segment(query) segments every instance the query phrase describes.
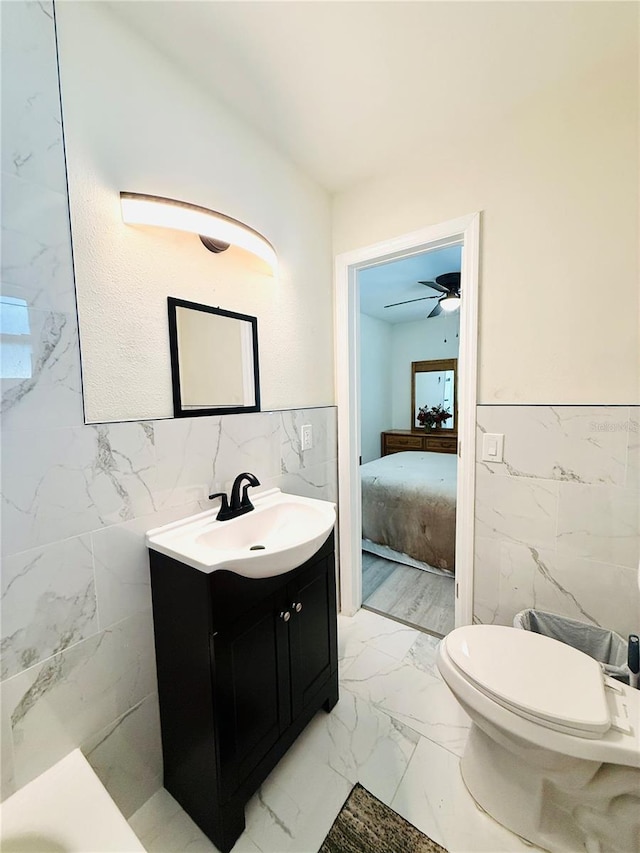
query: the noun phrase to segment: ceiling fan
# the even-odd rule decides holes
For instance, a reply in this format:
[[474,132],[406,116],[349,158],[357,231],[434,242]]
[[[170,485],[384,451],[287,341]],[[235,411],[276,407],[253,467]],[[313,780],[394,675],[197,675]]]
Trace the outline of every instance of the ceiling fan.
[[461,272],[450,272],[438,276],[432,281],[420,281],[418,283],[429,287],[443,294],[442,296],[429,296],[386,305],[383,308],[388,308],[413,302],[434,299],[439,299],[433,310],[426,316],[429,318],[437,316],[444,311],[451,312],[457,309],[460,304],[460,290]]

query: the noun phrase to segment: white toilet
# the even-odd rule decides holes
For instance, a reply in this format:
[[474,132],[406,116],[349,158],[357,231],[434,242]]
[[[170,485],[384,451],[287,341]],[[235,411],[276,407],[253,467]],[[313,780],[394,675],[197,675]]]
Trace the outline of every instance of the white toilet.
[[473,722],[461,764],[463,780],[477,804],[501,824],[528,841],[554,853],[640,853],[640,691],[604,676],[598,663],[580,651],[537,633],[501,626],[475,625],[455,629],[439,644],[438,667],[446,683]]

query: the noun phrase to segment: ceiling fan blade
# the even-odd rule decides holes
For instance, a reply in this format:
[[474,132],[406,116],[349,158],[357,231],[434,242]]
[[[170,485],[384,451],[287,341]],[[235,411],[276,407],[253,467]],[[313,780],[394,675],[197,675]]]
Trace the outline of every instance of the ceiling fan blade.
[[423,297],[415,299],[408,300],[401,302],[396,303],[392,303],[388,305],[382,306],[385,308],[393,307],[414,302],[418,301],[422,301],[432,299],[437,299],[441,297],[431,296],[429,297]]
[[448,293],[449,291],[447,288],[439,284],[435,281],[419,281],[420,284],[428,286],[442,293]]
[[435,317],[439,315],[442,311],[443,310],[440,304],[440,302],[438,302],[436,306],[433,309],[427,316],[427,318]]

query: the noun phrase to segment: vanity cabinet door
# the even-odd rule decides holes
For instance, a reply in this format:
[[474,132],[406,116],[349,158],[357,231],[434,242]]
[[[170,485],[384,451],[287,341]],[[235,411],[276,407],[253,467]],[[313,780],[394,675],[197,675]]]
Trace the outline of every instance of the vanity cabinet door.
[[222,800],[230,797],[277,741],[290,722],[288,640],[287,623],[282,619],[283,595],[282,591],[269,596],[235,621],[211,637],[215,714]]
[[289,596],[288,607],[291,613],[289,624],[290,638],[291,694],[292,715],[294,719],[307,707],[326,686],[337,665],[336,596],[334,573],[334,556],[330,554],[309,566],[286,588]]

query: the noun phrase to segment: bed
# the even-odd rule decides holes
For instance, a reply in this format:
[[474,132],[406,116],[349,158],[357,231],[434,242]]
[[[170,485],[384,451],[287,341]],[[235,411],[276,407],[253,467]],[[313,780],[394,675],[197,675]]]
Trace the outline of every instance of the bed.
[[424,568],[432,567],[453,574],[455,566],[455,531],[457,458],[455,454],[413,451],[392,454],[362,465],[360,469],[362,488],[363,549]]

